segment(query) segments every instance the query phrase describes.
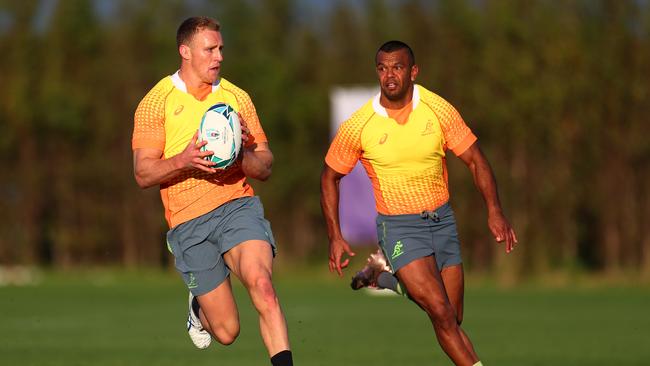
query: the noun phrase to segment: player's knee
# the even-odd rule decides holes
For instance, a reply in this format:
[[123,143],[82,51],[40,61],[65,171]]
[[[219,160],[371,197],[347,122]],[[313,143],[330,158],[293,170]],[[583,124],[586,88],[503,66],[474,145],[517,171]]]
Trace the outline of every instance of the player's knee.
[[455,313],[449,303],[443,298],[439,299],[428,296],[421,296],[420,299],[416,301],[420,306],[429,316],[432,321],[437,325],[444,328],[451,328],[457,326],[457,322],[458,320]]
[[233,334],[228,333],[224,333],[215,337],[219,343],[226,346],[230,345],[235,342],[236,338],[238,337],[239,333]]
[[253,281],[252,285],[249,289],[256,307],[259,312],[263,312],[275,309],[279,306],[278,300],[270,278],[267,276],[259,276]]
[[432,310],[429,314],[431,318],[436,324],[445,329],[449,328],[453,328],[458,326],[456,315],[453,310],[449,304],[442,303],[438,303],[432,306]]
[[217,329],[217,330],[213,332],[214,338],[220,343],[224,345],[229,345],[235,342],[240,333],[240,329],[239,322],[230,322],[232,323],[225,324]]

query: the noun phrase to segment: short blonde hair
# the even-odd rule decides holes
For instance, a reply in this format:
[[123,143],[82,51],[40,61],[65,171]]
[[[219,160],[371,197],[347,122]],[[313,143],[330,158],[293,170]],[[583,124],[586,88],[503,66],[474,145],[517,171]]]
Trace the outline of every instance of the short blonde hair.
[[189,18],[182,22],[177,31],[177,48],[181,45],[188,45],[191,41],[194,35],[198,32],[204,29],[207,29],[215,31],[220,31],[220,26],[219,22],[214,19],[207,17],[200,16],[202,17],[193,17]]

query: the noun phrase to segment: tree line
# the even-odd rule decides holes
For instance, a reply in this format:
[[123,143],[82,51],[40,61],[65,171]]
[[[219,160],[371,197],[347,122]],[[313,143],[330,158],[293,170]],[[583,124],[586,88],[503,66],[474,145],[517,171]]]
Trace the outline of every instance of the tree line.
[[335,2],[326,6],[306,1],[179,1],[175,0],[115,1],[109,12],[90,0],[57,1],[44,20],[41,1],[0,1],[0,65],[3,71],[0,93],[0,203],[0,265],[24,264],[68,268],[81,265],[166,266],[170,260],[163,241],[166,228],[157,189],[141,191],[133,180],[131,142],[133,114],[140,99],[161,78],[175,71],[179,62],[175,44],[175,29],[187,15],[212,15],[221,22],[225,43],[224,76],[250,93],[276,156],[272,179],[254,186],[264,203],[282,254],[299,261],[325,261],[327,242],[319,205],[319,176],[329,141],[329,91],[335,86],[376,85],[373,60],[376,48],[387,39],[400,39],[412,45],[421,71],[418,82],[452,102],[476,134],[496,173],[502,203],[516,230],[521,245],[507,260],[487,231],[484,205],[463,165],[455,157],[448,157],[451,191],[467,267],[476,271],[506,271],[516,274],[572,269],[613,273],[631,271],[650,275],[650,141],[648,134],[650,79],[650,3],[632,0],[564,1],[471,0]]

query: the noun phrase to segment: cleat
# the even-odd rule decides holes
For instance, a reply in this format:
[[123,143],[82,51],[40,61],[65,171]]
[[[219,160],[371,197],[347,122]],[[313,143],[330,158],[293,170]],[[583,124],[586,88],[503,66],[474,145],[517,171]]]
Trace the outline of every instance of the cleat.
[[388,265],[385,257],[380,248],[377,252],[370,255],[365,266],[353,276],[351,283],[352,290],[357,290],[365,287],[374,289],[378,288],[377,279],[382,272],[386,272],[393,273]]
[[204,349],[208,347],[211,343],[212,338],[210,334],[204,329],[202,325],[197,311],[195,314],[195,307],[198,311],[198,303],[194,306],[195,298],[190,291],[189,298],[189,311],[187,323],[187,327],[188,333],[193,343],[196,347],[200,349]]

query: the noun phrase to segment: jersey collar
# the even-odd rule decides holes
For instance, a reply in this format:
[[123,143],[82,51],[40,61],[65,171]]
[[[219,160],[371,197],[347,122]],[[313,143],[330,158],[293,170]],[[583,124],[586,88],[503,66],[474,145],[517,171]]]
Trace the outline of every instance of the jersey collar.
[[[171,77],[172,82],[176,88],[186,93],[188,93],[187,88],[185,83],[181,78],[179,74],[180,69],[174,73]],[[219,87],[221,79],[220,77],[215,83],[213,83],[211,92],[215,92]]]
[[[388,117],[388,113],[387,113],[385,108],[380,104],[380,100],[381,92],[379,92],[373,99],[373,107],[376,113],[384,117]],[[419,103],[420,98],[419,91],[419,85],[414,84],[413,88],[412,105],[412,111],[416,108]]]

